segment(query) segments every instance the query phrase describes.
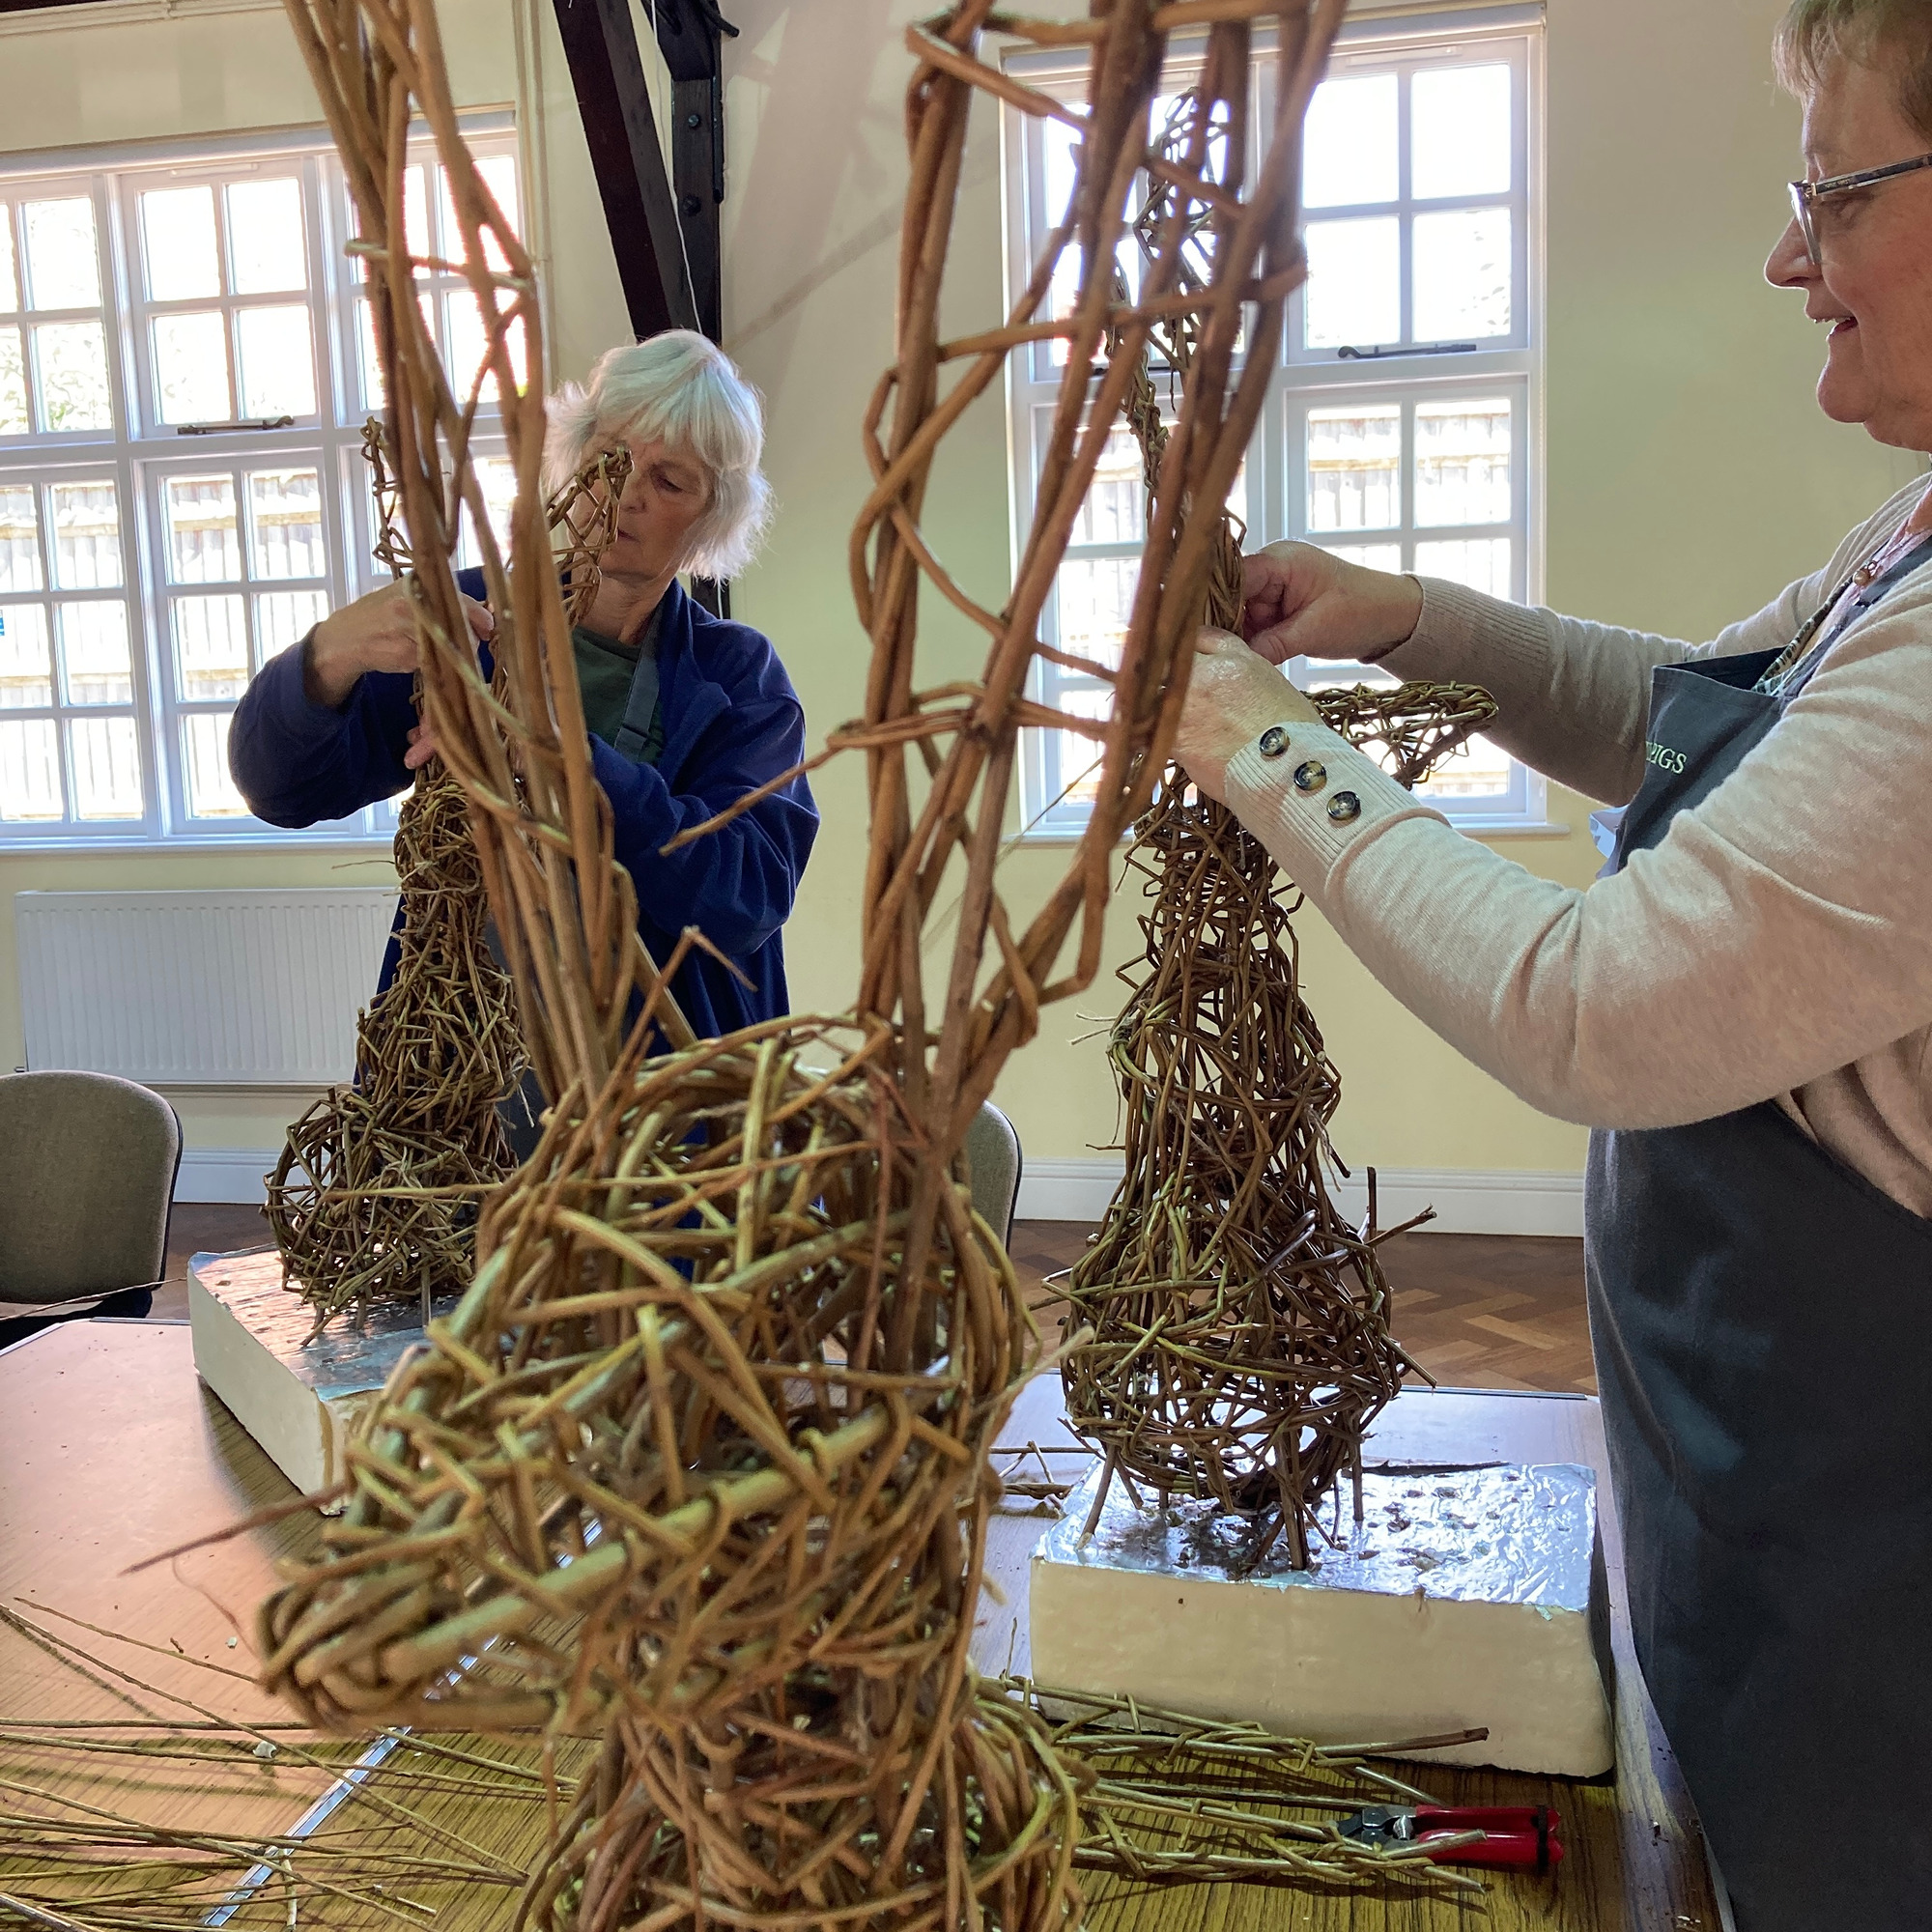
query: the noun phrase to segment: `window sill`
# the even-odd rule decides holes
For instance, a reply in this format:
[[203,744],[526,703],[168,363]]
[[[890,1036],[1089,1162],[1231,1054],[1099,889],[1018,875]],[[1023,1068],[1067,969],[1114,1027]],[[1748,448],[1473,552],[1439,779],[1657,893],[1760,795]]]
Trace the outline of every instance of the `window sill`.
[[[1564,823],[1536,820],[1503,819],[1489,820],[1471,817],[1449,820],[1455,829],[1479,839],[1521,838],[1568,838],[1574,828]],[[1008,845],[1041,846],[1070,846],[1077,843],[1084,835],[1076,829],[1042,829],[1020,832],[1008,838]],[[1131,831],[1123,834],[1120,842],[1123,845],[1133,842]]]
[[66,837],[0,838],[0,861],[10,856],[150,855],[274,852],[355,852],[371,860],[387,857],[393,850],[394,833],[316,838],[299,833],[220,836],[70,838]]
[[1518,838],[1560,838],[1569,837],[1573,829],[1569,824],[1543,820],[1500,819],[1490,820],[1477,817],[1450,819],[1455,828],[1481,839]]

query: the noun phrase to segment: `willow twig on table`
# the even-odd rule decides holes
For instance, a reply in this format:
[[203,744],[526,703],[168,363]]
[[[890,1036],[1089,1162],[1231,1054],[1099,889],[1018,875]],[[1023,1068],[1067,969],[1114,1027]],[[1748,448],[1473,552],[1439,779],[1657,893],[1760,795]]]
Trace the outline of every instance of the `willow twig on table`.
[[1415,1750],[1472,1741],[1484,1732],[1370,1747],[1321,1747],[1306,1739],[1281,1736],[1252,1722],[1208,1719],[1114,1695],[1044,1686],[1009,1676],[997,1688],[1025,1701],[1048,1726],[1054,1747],[1086,1770],[1078,1864],[1142,1883],[1238,1882],[1343,1889],[1397,1882],[1439,1893],[1482,1890],[1479,1881],[1436,1866],[1414,1851],[1395,1856],[1340,1835],[1333,1817],[1388,1799],[1392,1788],[1427,1803],[1426,1797],[1363,1762],[1369,1750]]
[[[292,1804],[303,1794],[279,1782],[289,1770],[340,1776],[358,1760],[355,1747],[312,1743],[298,1754],[247,1748],[261,1726],[213,1715],[147,1726],[157,1735],[118,1741],[18,1736],[0,1725],[0,1890],[84,1932],[188,1932],[264,1867],[278,1875],[278,1887],[257,1891],[233,1922],[248,1927],[281,1922],[288,1897],[331,1918],[359,1909],[395,1923],[478,1886],[508,1891],[519,1882],[509,1847],[537,1845],[535,1807],[550,1782],[542,1742],[505,1741],[489,1756],[433,1737],[410,1736],[376,1775],[382,1781],[313,1834],[179,1828],[72,1801],[53,1784],[71,1771],[99,1782],[102,1761],[122,1760],[151,1783],[171,1762],[249,1773],[248,1792],[285,1791]],[[1138,1883],[1236,1882],[1334,1889],[1375,1885],[1445,1892],[1469,1890],[1473,1881],[1408,1859],[1394,1861],[1337,1837],[1324,1820],[1390,1795],[1361,1749],[1414,1749],[1464,1741],[1462,1737],[1369,1747],[1315,1746],[1251,1725],[1197,1719],[1126,1700],[1007,1680],[971,1689],[996,1731],[1022,1721],[1082,1794],[1073,1865]],[[422,1801],[451,1795],[477,1802],[470,1833],[480,1835],[486,1817],[503,1853],[469,1855],[430,1833]],[[227,1753],[210,1750],[212,1728],[234,1739]]]
[[[523,1876],[518,1858],[463,1849],[417,1808],[421,1800],[481,1796],[522,1847],[541,1843],[531,1771],[519,1763],[497,1767],[435,1739],[409,1740],[415,1760],[389,1759],[407,1771],[312,1833],[248,1831],[217,1808],[220,1797],[292,1822],[362,1756],[356,1745],[283,1735],[289,1728],[224,1715],[148,1683],[64,1636],[10,1610],[0,1623],[97,1686],[118,1682],[191,1716],[0,1725],[0,1920],[52,1917],[82,1932],[189,1932],[237,1896],[249,1872],[267,1867],[278,1874],[277,1886],[234,1915],[237,1927],[282,1926],[291,1904],[335,1924],[420,1923],[426,1912],[480,1886],[512,1891]],[[196,1659],[162,1653],[227,1678],[233,1674]],[[193,1827],[169,1820],[179,1809],[206,1822]],[[511,1814],[497,1805],[504,1797],[522,1800]]]

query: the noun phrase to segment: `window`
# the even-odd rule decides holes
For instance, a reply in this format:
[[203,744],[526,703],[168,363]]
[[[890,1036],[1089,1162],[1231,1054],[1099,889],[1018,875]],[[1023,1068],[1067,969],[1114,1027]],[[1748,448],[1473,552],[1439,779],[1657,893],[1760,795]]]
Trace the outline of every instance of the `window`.
[[[19,842],[384,836],[394,826],[387,805],[302,836],[274,832],[250,816],[229,779],[225,740],[236,700],[262,664],[385,574],[368,556],[373,534],[360,426],[382,404],[358,267],[342,249],[353,229],[351,202],[333,153],[315,142],[40,176],[0,174],[0,849]],[[425,273],[418,282],[425,314],[453,375],[466,380],[482,360],[480,319],[456,276]],[[446,258],[452,251],[447,192],[427,154],[407,184],[412,248]],[[490,186],[516,220],[517,166],[507,127],[490,123],[473,136]],[[500,497],[506,463],[486,457],[486,489]]]
[[[1518,10],[1486,9],[1481,17],[1350,27],[1311,105],[1304,141],[1303,218],[1311,275],[1291,305],[1282,352],[1232,505],[1255,544],[1293,536],[1375,568],[1440,576],[1520,602],[1535,590],[1537,351],[1540,307],[1534,162],[1538,67],[1532,22]],[[1135,582],[1143,518],[1138,450],[1121,430],[1104,458],[1042,620],[1051,642],[1104,666],[1118,650]],[[1008,112],[1011,271],[1023,278],[1065,205],[1073,129]],[[1451,817],[1477,830],[1537,825],[1545,815],[1542,781],[1480,739],[1422,789]],[[1025,823],[1034,836],[1065,836],[1085,824],[1091,747],[1074,733],[1033,731],[1025,763]],[[1065,345],[1051,341],[1016,355],[1011,380],[1015,512],[1024,527]],[[1108,697],[1104,684],[1061,666],[1039,667],[1040,696],[1060,708],[1094,716]],[[1075,101],[1084,77],[1075,64],[1027,52],[1011,63],[1033,84]],[[1393,680],[1368,667],[1297,661],[1288,672],[1303,685]],[[1260,61],[1250,125],[1271,125],[1273,71]],[[1167,83],[1178,95],[1192,78],[1186,48],[1172,58]],[[1069,257],[1054,298],[1069,301],[1075,270]]]

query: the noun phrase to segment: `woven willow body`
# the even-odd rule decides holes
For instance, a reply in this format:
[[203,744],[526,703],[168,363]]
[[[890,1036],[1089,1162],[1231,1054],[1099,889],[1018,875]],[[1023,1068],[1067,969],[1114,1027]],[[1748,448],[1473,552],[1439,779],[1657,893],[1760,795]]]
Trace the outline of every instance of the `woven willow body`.
[[[1069,1425],[1103,1453],[1107,1472],[1091,1511],[1096,1522],[1117,1475],[1168,1494],[1210,1497],[1225,1512],[1256,1520],[1255,1560],[1285,1533],[1296,1565],[1308,1565],[1310,1534],[1339,1477],[1358,1469],[1361,1435],[1410,1366],[1392,1336],[1373,1208],[1360,1230],[1346,1222],[1328,1193],[1329,1125],[1341,1087],[1300,989],[1294,893],[1264,847],[1223,805],[1198,794],[1178,765],[1138,829],[1130,864],[1146,880],[1142,959],[1121,976],[1133,990],[1112,1029],[1110,1051],[1123,1100],[1125,1172],[1093,1245],[1073,1270],[1067,1296],[1078,1340],[1061,1369]],[[1179,287],[1199,293],[1211,271],[1209,211],[1174,185],[1210,156],[1244,144],[1243,101],[1209,63],[1196,86],[1175,97],[1155,142],[1162,160],[1134,231],[1150,267],[1167,231],[1179,228]],[[1321,691],[1315,700],[1326,723],[1358,745],[1378,751],[1401,782],[1411,786],[1495,714],[1489,695],[1466,686],[1415,684]],[[1124,418],[1140,448],[1151,501],[1163,474],[1169,439],[1151,360],[1184,378],[1202,347],[1198,312],[1184,309],[1156,323],[1151,344],[1113,346],[1128,372]],[[1237,630],[1242,607],[1240,526],[1226,513],[1213,520],[1212,560],[1200,611],[1204,623]]]
[[[1388,1289],[1377,1250],[1374,1204],[1363,1225],[1351,1225],[1331,1198],[1329,1128],[1342,1086],[1301,988],[1294,888],[1228,809],[1193,793],[1179,771],[1139,829],[1129,864],[1145,880],[1142,956],[1120,975],[1132,990],[1112,1030],[1109,1049],[1123,1101],[1125,1174],[1067,1288],[1073,1322],[1085,1332],[1061,1364],[1068,1422],[1105,1456],[1108,1470],[1156,1493],[1209,1497],[1230,1515],[1253,1519],[1255,1561],[1283,1535],[1302,1567],[1337,1481],[1358,1470],[1361,1436],[1411,1366],[1390,1332]],[[1317,701],[1335,729],[1369,743],[1384,720],[1454,744],[1494,712],[1484,696],[1457,687],[1321,693]]]
[[[511,980],[488,943],[489,907],[464,789],[439,758],[423,766],[399,815],[394,851],[400,895],[397,971],[358,1018],[355,1083],[324,1094],[294,1123],[267,1187],[267,1211],[291,1287],[315,1308],[317,1327],[345,1311],[358,1317],[377,1299],[419,1298],[426,1321],[434,1299],[461,1291],[473,1271],[476,1216],[483,1197],[515,1168],[496,1104],[515,1090],[527,1064]],[[622,450],[598,455],[546,505],[545,516],[571,622],[587,611],[599,585],[598,559],[610,538],[631,458]],[[374,554],[402,578],[413,564],[380,422],[372,418],[363,432],[379,527]]]

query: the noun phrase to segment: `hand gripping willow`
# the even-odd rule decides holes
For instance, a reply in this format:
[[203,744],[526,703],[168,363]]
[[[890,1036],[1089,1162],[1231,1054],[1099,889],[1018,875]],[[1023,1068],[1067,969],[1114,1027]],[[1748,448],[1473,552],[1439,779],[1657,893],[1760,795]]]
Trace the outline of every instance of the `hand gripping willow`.
[[[358,204],[424,651],[424,702],[470,819],[552,1115],[539,1151],[482,1214],[473,1285],[391,1381],[350,1457],[352,1493],[323,1560],[294,1576],[259,1616],[264,1678],[319,1723],[543,1724],[595,1734],[599,1747],[524,1904],[547,1927],[856,1924],[1050,1926],[1077,1915],[1075,1784],[1034,1712],[980,1686],[968,1663],[998,1423],[1037,1359],[1037,1340],[998,1238],[973,1215],[956,1155],[1007,1056],[1097,973],[1113,845],[1151,799],[1177,724],[1217,527],[1188,506],[1223,500],[1249,439],[1301,258],[1293,235],[1296,133],[1343,1],[1120,0],[1070,25],[1021,21],[969,0],[907,36],[914,58],[896,346],[863,425],[873,480],[851,543],[854,593],[872,646],[864,717],[834,739],[866,752],[872,812],[854,1009],[693,1043],[635,938],[636,906],[594,780],[537,484],[543,406],[514,389],[510,331],[542,366],[531,268],[462,149],[429,0],[288,0]],[[1155,489],[1139,591],[1103,720],[1065,720],[1026,696],[1041,608],[1140,350],[1159,317],[1195,312],[1201,331]],[[919,522],[943,438],[1021,345],[1061,335],[1068,359],[1013,588],[995,610],[945,572]],[[1003,327],[949,340],[938,305],[974,94],[1077,123],[1083,137],[1071,206]],[[400,219],[407,135],[419,115],[447,169],[519,485],[508,565],[487,537],[469,448],[476,397],[453,394],[421,327]],[[1185,179],[1134,303],[1115,299],[1110,267],[1133,207],[1168,36],[1202,28],[1226,87],[1243,89],[1257,24],[1276,36],[1281,101],[1250,180],[1245,150]],[[1085,730],[1098,754],[1095,811],[1066,877],[1022,927],[998,895],[996,871],[1020,728],[1041,723]],[[446,562],[461,502],[482,537],[506,686],[499,699],[478,674]],[[922,588],[933,587],[987,633],[979,677],[922,689],[914,666]],[[1006,74],[980,46],[986,28],[1087,52],[1089,106],[1075,110]],[[1178,257],[1194,206],[1213,212],[1214,272],[1203,289],[1181,287]],[[925,927],[942,887],[959,891],[957,923],[928,981]],[[1074,249],[1081,269],[1071,313],[1042,314],[1055,265]],[[668,1020],[672,1052],[644,1060],[650,1015]]]

